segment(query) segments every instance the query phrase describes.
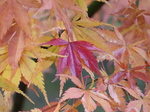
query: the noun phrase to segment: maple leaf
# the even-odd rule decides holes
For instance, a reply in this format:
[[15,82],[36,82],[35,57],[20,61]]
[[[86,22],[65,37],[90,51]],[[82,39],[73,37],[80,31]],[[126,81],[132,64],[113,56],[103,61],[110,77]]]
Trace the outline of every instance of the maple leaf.
[[68,78],[60,76],[60,89],[59,96],[61,96],[63,92],[64,85],[68,79]]
[[[61,110],[61,111],[66,112],[78,112],[78,110],[74,108],[80,105],[81,104],[81,100],[80,99],[76,101],[75,102],[73,105],[66,104],[68,103],[64,102],[63,102],[59,105],[63,107]],[[52,106],[45,105],[47,106],[42,107],[40,110],[43,112],[54,112],[54,111],[57,106],[59,102],[50,102],[50,105]],[[64,107],[64,105],[65,105],[65,106]]]
[[19,89],[18,87],[8,80],[6,79],[2,76],[0,76],[0,87],[1,87],[5,90],[14,92],[14,91],[21,94],[27,98],[28,100],[34,104],[34,102],[25,94],[20,90]]
[[[47,50],[42,48],[36,44],[38,43],[47,41],[47,39],[49,40],[52,38],[48,36],[43,37],[39,38],[35,37],[37,38],[34,37],[35,41],[31,40],[28,38],[26,38],[26,46],[25,46],[23,54],[20,59],[19,64],[21,66],[19,66],[21,73],[23,77],[26,81],[29,87],[31,83],[35,85],[40,89],[44,96],[47,103],[48,105],[48,100],[44,85],[44,80],[43,76],[42,71],[49,67],[55,60],[56,56],[61,56],[55,53],[55,52],[59,51],[58,50],[56,46],[51,47],[48,49]],[[32,58],[35,59],[37,59],[37,62],[33,61]],[[44,39],[41,42],[41,38]]]
[[125,87],[121,87],[124,89],[131,95],[135,98],[135,100],[130,101],[127,106],[126,111],[127,112],[134,112],[132,111],[138,112],[142,109],[143,112],[148,112],[150,109],[150,100],[149,99],[150,91],[145,95],[144,96],[141,92],[140,95],[138,90],[138,92],[129,88]]
[[5,39],[4,37],[1,42],[2,42],[3,45],[7,45],[5,44],[8,43],[8,47],[6,53],[5,51],[6,55],[8,52],[8,57],[5,59],[8,59],[8,63],[6,63],[6,64],[10,63],[8,64],[11,65],[12,69],[12,73],[11,71],[12,77],[10,79],[13,77],[18,67],[19,61],[20,61],[20,57],[21,57],[24,50],[25,42],[25,37],[23,31],[20,29],[19,29],[18,25],[14,24],[16,25],[12,25],[12,26],[5,36],[4,35]]
[[127,65],[123,64],[120,64],[120,66],[122,70],[117,72],[113,74],[108,82],[109,83],[115,83],[115,84],[119,82],[124,79],[128,79],[128,81],[130,85],[130,86],[133,90],[134,86],[135,88],[136,82],[135,78],[137,78],[144,81],[145,82],[149,82],[150,80],[147,74],[142,71],[145,71],[146,66],[145,65],[143,66],[137,66],[130,69],[129,69]]
[[[3,39],[4,45],[0,50],[0,67],[1,65],[0,71],[2,74],[2,76],[8,80],[16,86],[18,86],[20,82],[20,81],[25,82],[24,80],[26,80],[26,83],[24,84],[28,84],[30,87],[30,84],[32,84],[36,85],[40,89],[44,96],[47,103],[48,103],[48,100],[44,85],[43,76],[44,75],[40,72],[42,71],[49,67],[55,60],[56,56],[60,56],[60,55],[53,53],[52,52],[52,51],[55,52],[55,48],[57,47],[53,47],[47,50],[40,48],[37,44],[36,46],[36,41],[38,44],[39,40],[36,38],[35,44],[34,41],[28,38],[25,38],[25,34],[24,36],[22,30],[19,29],[17,25],[13,25],[10,29],[8,34],[5,35],[5,37],[7,38]],[[37,63],[32,60],[31,58],[38,58],[38,62]],[[7,42],[8,44],[8,45],[6,44]],[[41,41],[44,42],[46,41]],[[21,77],[22,75],[22,79]]]
[[[125,15],[125,17],[123,18],[121,18],[121,20],[124,24],[123,23],[122,28],[126,29],[127,27],[131,27],[134,23],[138,17],[139,16],[143,16],[145,13],[144,14],[145,10],[141,10],[136,6],[137,5],[131,2],[128,6],[128,7],[125,8],[120,10],[117,12],[115,13],[121,15]],[[131,20],[133,21],[128,21]]]
[[32,79],[28,80],[29,82],[29,86],[35,76],[43,71],[49,67],[55,62],[57,56],[58,57],[66,57],[58,54],[57,55],[58,51],[58,47],[57,46],[53,46],[49,47],[46,49],[43,48],[37,45],[40,43],[42,43],[47,41],[51,39],[51,37],[47,36],[46,36],[39,38],[35,38],[34,45],[33,43],[29,38],[27,42],[28,43],[26,47],[25,46],[25,51],[23,53],[28,57],[35,59],[37,59],[36,65],[32,73],[32,77],[29,77]]
[[[115,102],[111,103],[112,107],[115,107],[112,109],[116,109],[116,108],[120,110],[120,111],[124,111],[126,108],[126,101],[124,97],[125,97],[125,94],[123,90],[119,87],[118,87],[114,84],[107,84],[109,77],[109,76],[103,69],[100,71],[102,75],[104,78],[104,80],[101,79],[103,78],[98,78],[98,80],[96,86],[96,91],[103,92],[107,91],[105,90],[108,89],[108,92],[110,96]],[[128,85],[122,81],[121,84]]]
[[[102,7],[102,9],[101,9],[103,14],[104,14],[101,18],[102,21],[104,22],[108,22],[111,17],[112,17],[113,20],[114,21],[117,23],[118,22],[117,19],[111,16],[111,14],[113,14],[118,11],[124,8],[124,9],[130,6],[131,3],[135,2],[135,0],[122,0],[124,1],[120,0],[122,1],[118,0],[120,1],[113,0],[109,0],[108,3],[111,4],[109,5],[108,4],[104,4]],[[99,1],[107,1],[105,0],[96,0]],[[110,6],[111,5],[111,6],[110,8]]]
[[[36,66],[37,63],[27,57],[23,55],[20,60],[19,63],[19,67],[17,68],[15,73],[13,77],[12,76],[13,69],[12,68],[7,62],[6,64],[6,68],[3,68],[2,76],[8,80],[16,86],[18,86],[20,81],[24,81],[23,82],[25,81],[21,79],[21,76],[25,78],[27,83],[25,84],[33,84],[37,86],[38,86],[39,90],[40,89],[44,96],[47,103],[48,103],[48,100],[45,89],[44,84],[43,73],[42,75],[41,70],[43,70],[43,68],[39,69],[37,68],[40,66]],[[3,60],[3,56],[5,56],[6,59],[8,60],[8,59],[7,55],[3,55],[1,56]],[[46,61],[50,62],[49,60]],[[3,61],[6,62],[8,61]],[[44,67],[45,69],[45,66]]]
[[[127,43],[131,43],[130,45],[128,44],[129,46],[131,45],[134,51],[138,52],[136,53],[142,53],[140,54],[142,57],[145,55],[144,59],[148,60],[147,59],[145,53],[146,55],[146,53],[141,50],[147,51],[144,49],[147,48],[148,50],[148,43],[143,39],[147,40],[149,39],[148,35],[150,35],[145,30],[150,28],[150,25],[146,23],[145,16],[149,17],[148,16],[150,15],[146,13],[145,10],[141,10],[137,7],[135,5],[131,5],[132,8],[125,9],[125,15],[129,15],[124,18],[123,19],[122,21],[126,23],[121,27],[119,28],[120,32],[124,35],[124,39],[125,39]],[[129,22],[128,19],[133,20]],[[137,48],[134,48],[135,46]],[[138,43],[140,44],[135,44]],[[140,50],[139,48],[140,46]],[[137,57],[136,55],[135,57]],[[128,17],[129,16],[131,17]],[[134,44],[134,47],[133,46]],[[142,50],[141,49],[142,47]],[[143,56],[142,55],[143,53]]]
[[[112,108],[111,110],[111,105],[108,103],[111,102],[111,101],[108,96],[102,93],[96,92],[98,91],[90,90],[86,90],[86,88],[84,86],[77,77],[72,76],[62,75],[65,76],[71,79],[73,83],[79,87],[81,88],[76,88],[74,87],[70,88],[64,92],[66,93],[63,94],[63,96],[60,100],[60,103],[68,99],[80,99],[81,97],[81,101],[85,109],[85,112],[91,112],[95,110],[97,105],[96,105],[95,101],[101,105],[106,112],[113,112]],[[57,112],[58,110],[59,104],[58,106],[55,110],[54,112]],[[73,93],[75,94],[72,94]]]
[[[57,20],[62,20],[65,26],[67,31],[68,37],[72,37],[72,32],[73,34],[72,29],[72,23],[70,21],[69,17],[67,16],[66,9],[72,10],[75,11],[79,11],[86,15],[88,14],[80,8],[74,1],[70,0],[62,0],[64,1],[60,0],[43,0],[43,2],[42,6],[39,10],[38,12],[42,10],[49,9],[51,9],[55,14]],[[63,6],[63,10],[62,8]]]
[[108,36],[106,35],[110,32],[103,32],[99,29],[93,27],[99,27],[97,26],[105,25],[113,27],[115,27],[106,23],[101,22],[88,18],[84,18],[80,15],[78,15],[74,17],[73,22],[72,20],[74,34],[77,40],[83,40],[91,43],[98,48],[101,49],[107,53],[111,54],[111,52],[104,40],[101,35],[103,35]]
[[98,74],[99,76],[100,74],[97,62],[95,58],[94,57],[94,56],[91,51],[98,51],[102,52],[103,51],[95,47],[91,44],[85,41],[80,41],[68,42],[59,38],[55,38],[57,39],[54,39],[48,42],[41,44],[42,45],[58,45],[65,46],[59,53],[60,55],[64,55],[68,57],[59,57],[58,60],[57,73],[60,74],[64,72],[67,67],[69,67],[70,71],[74,77],[75,76],[80,77],[82,68],[82,64],[85,64],[85,66],[92,70],[94,72]]
[[125,93],[124,92],[121,88],[117,87],[114,85],[109,84],[108,86],[108,90],[110,95],[119,106],[119,108],[118,108],[120,111],[124,111],[126,108],[126,101],[124,97],[125,97]]
[[[11,66],[14,70],[13,71],[15,74],[15,70],[18,68],[18,64],[23,53],[25,45],[25,36],[23,32],[18,26],[19,25],[15,24],[14,25],[13,24],[7,33],[1,41],[2,45],[3,46],[0,54],[4,56],[6,54],[8,54],[8,57],[6,59],[8,58],[8,61]],[[7,62],[6,64],[8,64]],[[9,45],[6,45],[7,44]]]
[[[126,8],[119,11],[119,15],[125,15],[125,17],[123,18],[121,18],[121,20],[123,23],[123,24],[119,29],[119,31],[126,37],[124,37],[127,43],[137,43],[141,41],[142,41],[144,42],[143,44],[142,42],[136,45],[137,48],[137,46],[141,47],[140,46],[144,48],[144,47],[148,47],[146,43],[148,43],[143,41],[145,40],[149,39],[148,36],[149,35],[145,30],[150,28],[150,26],[147,22],[145,18],[149,16],[149,13],[146,12],[146,10],[143,10],[139,8],[140,7],[140,3],[139,6],[138,8],[135,4],[130,4],[129,7]],[[140,52],[140,48],[139,50],[134,50],[139,53],[143,51],[141,50]],[[143,54],[144,57],[145,53],[144,52],[139,55]],[[133,21],[128,21],[131,20]]]
[[1,11],[0,12],[1,16],[0,21],[0,28],[2,29],[0,33],[0,39],[2,39],[5,34],[6,34],[8,30],[11,26],[13,22],[13,18],[15,19],[20,28],[24,31],[27,36],[31,36],[31,32],[30,23],[29,17],[27,11],[23,6],[24,5],[28,7],[36,7],[36,8],[40,6],[40,2],[39,4],[36,0],[5,0],[1,3],[0,8]]
[[58,103],[59,102],[50,102],[51,107],[47,105],[41,108],[41,111],[44,112],[53,112],[55,109]]
[[20,59],[20,58],[22,55],[22,53],[24,49],[24,35],[22,31],[20,30],[16,31],[16,32],[13,37],[9,42],[8,47],[8,56],[9,62],[13,69],[16,69],[18,67],[18,63]]
[[[140,9],[146,10],[145,11],[148,15],[149,13],[148,9],[149,11],[149,6],[148,5],[150,1],[148,0],[144,1],[146,2],[140,1],[138,2],[140,2],[138,8],[139,6],[139,10]],[[146,23],[150,25],[149,19],[150,17],[145,15],[146,16],[144,16]]]
[[75,0],[75,1],[79,6],[79,7],[85,11],[87,11],[88,10],[87,6],[86,1],[82,0]]
[[[75,108],[77,107],[81,104],[81,100],[79,99],[76,101],[75,101],[73,105],[71,105],[67,104],[64,108],[60,109],[64,111],[62,112],[77,112],[79,111]],[[65,106],[65,103],[64,104]]]
[[[122,35],[115,27],[114,31],[115,30],[116,35],[118,39],[116,41],[115,38],[113,42],[112,40],[114,39],[105,39],[107,44],[111,46],[115,58],[119,61],[123,63],[127,63],[126,64],[129,62],[133,64],[135,66],[141,65],[143,63],[144,65],[144,63],[143,59],[147,60],[147,56],[146,52],[141,48],[137,46],[141,45],[144,41],[145,43],[146,39],[145,40],[137,41],[133,43],[129,43],[131,42],[130,40],[132,39],[127,39],[124,37]],[[131,38],[133,38],[133,35],[126,35],[129,36]],[[139,60],[138,62],[135,60]]]
[[[20,69],[23,76],[29,83],[33,83],[34,85],[38,86],[41,91],[43,94],[48,105],[48,100],[44,85],[44,80],[43,82],[44,78],[43,80],[43,74],[41,72],[35,75],[34,76],[33,78],[33,74],[37,73],[36,72],[35,70],[36,66],[36,63],[32,60],[26,57],[27,56],[22,56],[20,62]],[[30,82],[31,80],[32,78],[32,82]]]
[[[21,72],[19,68],[17,69],[13,77],[12,78],[13,71],[12,67],[8,64],[2,74],[2,76],[17,86],[20,84],[21,78]],[[11,80],[10,81],[10,79],[11,79]]]
[[4,55],[0,55],[0,63],[1,61],[0,68],[0,72],[2,72],[4,70],[8,63],[8,54],[2,54]]
[[11,25],[13,18],[12,13],[12,9],[10,7],[10,2],[7,3],[6,0],[3,0],[5,1],[1,3],[0,8],[0,14],[2,15],[0,19],[0,27],[2,30],[0,32],[0,39],[2,39],[2,37],[6,34],[7,30],[11,27]]

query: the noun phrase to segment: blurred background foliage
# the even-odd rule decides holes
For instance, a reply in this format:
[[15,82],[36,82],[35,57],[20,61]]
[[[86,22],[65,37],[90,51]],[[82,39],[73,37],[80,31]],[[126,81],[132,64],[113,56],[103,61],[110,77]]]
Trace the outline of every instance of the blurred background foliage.
[[[37,96],[33,90],[27,88],[25,85],[21,84],[20,87],[20,89],[24,91],[35,103],[35,105],[34,105],[21,95],[17,94],[14,94],[13,98],[14,98],[13,104],[14,103],[13,107],[13,111],[11,112],[17,112],[18,110],[27,111],[28,111],[34,108],[41,108],[47,105],[44,99],[43,95],[37,87],[35,87],[35,88],[38,93],[40,97]],[[49,102],[58,101],[59,101],[59,86],[60,88],[59,80],[54,81],[56,82],[51,82],[55,79],[56,69],[55,65],[53,64],[52,66],[44,71],[43,72],[44,74],[45,88],[47,92],[47,95],[49,99]],[[88,13],[89,17],[102,21],[104,20],[104,19],[101,19],[105,12],[103,12],[102,8],[104,5],[104,3],[103,2],[99,2],[91,0],[87,0],[88,6]],[[105,61],[99,63],[100,68],[101,68],[105,69],[108,74],[108,75],[112,74],[114,70],[113,61],[109,61],[105,60]],[[64,90],[64,91],[69,88],[75,86],[69,79],[65,85]],[[109,18],[105,18],[105,22],[107,22],[114,25],[113,16],[109,16]],[[143,89],[141,88],[145,88],[145,84],[141,80],[137,80],[139,88],[140,87],[142,91]],[[104,112],[104,111],[101,107],[97,107],[97,109],[93,112]],[[79,112],[84,112],[82,105],[78,107]],[[115,26],[120,26],[122,22],[118,21],[116,23],[115,21]],[[47,19],[47,16],[43,16],[46,17],[41,19],[42,20]],[[87,74],[86,73],[83,69],[83,74]]]

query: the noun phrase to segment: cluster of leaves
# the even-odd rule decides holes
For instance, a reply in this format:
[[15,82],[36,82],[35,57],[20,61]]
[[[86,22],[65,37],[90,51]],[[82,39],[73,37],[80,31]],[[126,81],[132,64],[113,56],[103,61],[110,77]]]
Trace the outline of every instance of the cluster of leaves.
[[[149,71],[150,63],[150,26],[148,21],[149,17],[148,7],[143,6],[148,0],[143,1],[141,0],[112,0],[108,1],[104,0],[97,0],[97,1],[107,3],[104,6],[105,13],[104,14],[105,22],[108,16],[107,13],[112,13],[112,18],[115,17],[114,21],[121,21],[121,25],[119,27],[95,20],[88,17],[87,10],[87,4],[92,0],[0,0],[0,14],[1,12],[0,24],[0,86],[4,92],[4,97],[0,92],[0,99],[4,101],[2,104],[0,104],[2,111],[6,111],[9,104],[9,99],[14,92],[20,93],[23,95],[33,103],[34,103],[31,99],[18,88],[21,81],[38,94],[34,88],[35,85],[40,89],[43,94],[48,105],[40,109],[35,109],[30,111],[57,112],[61,111],[66,112],[78,112],[77,107],[82,104],[86,112],[93,112],[99,105],[107,112],[123,111],[130,112],[141,112],[139,111],[148,112],[150,109],[150,69]],[[56,79],[60,79],[60,100],[57,102],[49,102],[44,85],[44,80],[42,71],[51,66],[54,62],[57,68]],[[98,63],[103,61],[106,60],[113,62],[114,66],[114,71],[112,74],[108,75],[104,67],[100,68]],[[71,87],[63,93],[63,88],[67,80],[70,79],[75,85],[75,87]],[[143,92],[138,85],[138,80],[139,80],[145,83],[145,88]],[[87,70],[87,75],[81,73],[83,69]],[[66,103],[72,98],[72,105]],[[106,25],[110,29],[103,29]],[[128,95],[130,99],[124,98]],[[116,4],[121,4],[117,8]],[[110,12],[109,8],[113,9]],[[99,26],[103,26],[100,29]]]

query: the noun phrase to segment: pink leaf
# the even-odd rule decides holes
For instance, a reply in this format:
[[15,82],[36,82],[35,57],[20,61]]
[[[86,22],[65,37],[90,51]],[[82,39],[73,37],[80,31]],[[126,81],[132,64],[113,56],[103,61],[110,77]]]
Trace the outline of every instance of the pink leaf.
[[24,49],[24,33],[20,30],[18,30],[14,36],[10,41],[8,47],[8,57],[9,55],[8,59],[9,57],[9,63],[13,66],[11,67],[16,69],[18,67],[18,63],[20,59],[20,58],[22,55],[22,53]]

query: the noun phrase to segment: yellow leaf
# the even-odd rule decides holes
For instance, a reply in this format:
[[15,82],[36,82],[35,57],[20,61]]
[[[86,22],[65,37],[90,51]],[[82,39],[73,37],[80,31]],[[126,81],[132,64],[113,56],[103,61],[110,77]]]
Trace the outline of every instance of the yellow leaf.
[[59,56],[64,57],[61,55],[55,54],[55,52],[58,52],[58,47],[54,46],[52,47],[51,48],[47,50],[44,49],[43,48],[42,53],[41,52],[39,53],[36,52],[38,56],[38,62],[36,64],[35,71],[32,76],[32,77],[29,82],[29,86],[30,84],[31,83],[33,79],[36,75],[37,74],[43,71],[49,67],[55,62],[56,58],[56,56]]
[[35,71],[36,63],[34,61],[23,55],[21,58],[20,63],[20,69],[22,74],[25,78],[28,82],[30,80],[32,75]]
[[40,48],[38,47],[34,47],[33,52],[35,55],[35,57],[36,55],[38,59],[49,57],[55,56],[64,57],[64,56],[54,53],[45,49]]
[[5,46],[1,47],[0,48],[0,54],[3,54],[7,52],[7,47]]
[[79,8],[80,6],[82,10],[83,9],[85,11],[89,10],[87,8],[87,6],[85,0],[76,0],[76,2],[79,6]]
[[9,91],[14,91],[21,94],[25,97],[32,103],[34,104],[34,102],[25,94],[20,90],[19,89],[18,87],[8,80],[6,79],[2,76],[0,76],[0,87],[1,87],[6,90]]
[[51,40],[52,39],[54,38],[50,36],[43,36],[36,39],[36,44],[39,44],[47,42]]
[[[7,65],[5,70],[3,71],[2,76],[8,80],[10,80],[10,82],[11,82],[17,86],[19,85],[21,78],[21,73],[19,68],[17,69],[15,74],[13,78],[12,75],[12,71],[13,71],[10,65]],[[12,78],[12,79],[11,80],[11,78]]]
[[[48,54],[45,58],[38,62],[37,61],[36,69],[36,73],[38,73],[46,69],[52,65],[55,61],[56,60],[56,56],[49,57],[51,56],[49,55],[48,57]],[[55,52],[57,56],[61,56],[62,58],[62,55],[58,55],[57,52],[58,54],[58,47],[54,46],[53,46],[46,51],[44,52],[50,52],[50,55],[52,53],[53,55],[53,52],[55,56]]]
[[38,87],[41,91],[43,93],[46,103],[49,105],[48,97],[47,96],[44,85],[44,80],[43,75],[44,74],[40,73],[36,75],[33,79],[32,83]]
[[[89,18],[87,19],[88,18],[83,18],[77,21],[74,20],[73,23],[74,25],[86,27],[94,27],[102,25],[107,25],[108,26],[115,27],[115,26],[102,22],[97,21]],[[77,14],[77,16],[78,16],[78,15]],[[76,18],[76,17],[75,16],[75,18]],[[78,17],[78,19],[79,19],[79,18]]]
[[6,54],[2,55],[0,55],[0,72],[2,72],[4,70],[8,63],[8,55]]
[[36,71],[35,67],[36,69],[36,63],[32,60],[26,57],[27,56],[22,56],[20,62],[20,69],[23,76],[29,83],[33,83],[34,85],[38,86],[41,91],[43,94],[47,103],[48,104],[49,104],[47,96],[44,85],[44,80],[43,82],[44,78],[43,80],[43,74],[42,73],[34,74],[36,73],[35,69]]
[[106,44],[104,40],[102,39],[98,33],[91,29],[87,29],[76,26],[74,28],[74,33],[78,41],[79,40],[83,40],[91,43],[98,48],[103,50],[104,51],[105,51],[110,54],[111,54],[111,52],[109,48]]

